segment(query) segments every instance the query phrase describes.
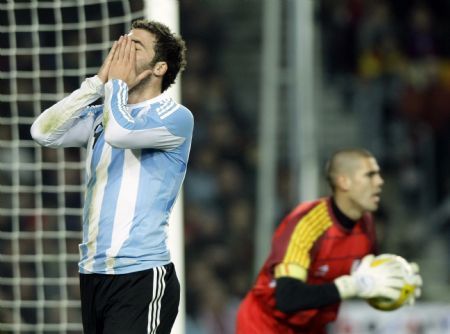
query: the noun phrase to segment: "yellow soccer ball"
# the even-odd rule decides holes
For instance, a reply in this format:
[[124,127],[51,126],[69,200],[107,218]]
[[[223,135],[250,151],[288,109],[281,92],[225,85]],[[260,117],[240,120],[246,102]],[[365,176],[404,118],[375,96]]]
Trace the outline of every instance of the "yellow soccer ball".
[[409,298],[414,296],[415,291],[416,287],[413,283],[413,279],[414,273],[412,268],[410,264],[405,259],[400,256],[391,254],[383,254],[374,258],[371,264],[372,267],[375,267],[383,263],[390,261],[395,261],[400,264],[401,264],[403,273],[404,284],[401,290],[400,297],[395,300],[390,299],[381,297],[369,298],[367,301],[369,305],[376,309],[384,311],[391,311],[400,308]]

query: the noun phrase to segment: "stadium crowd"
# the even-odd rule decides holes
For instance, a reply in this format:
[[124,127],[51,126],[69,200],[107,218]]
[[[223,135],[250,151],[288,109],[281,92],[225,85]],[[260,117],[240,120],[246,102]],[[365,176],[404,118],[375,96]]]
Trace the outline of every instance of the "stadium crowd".
[[[359,0],[336,2],[323,0],[319,14],[323,35],[323,57],[328,81],[336,87],[340,88],[348,103],[348,110],[352,110],[361,120],[361,138],[365,147],[369,148],[389,166],[400,169],[405,193],[411,200],[419,197],[418,192],[425,190],[420,179],[427,177],[419,174],[427,170],[430,192],[426,195],[432,198],[432,206],[440,202],[449,194],[450,182],[448,170],[450,169],[448,127],[450,123],[450,111],[448,107],[450,100],[450,48],[446,42],[450,27],[445,18],[450,9],[450,5],[444,1],[397,1],[393,2],[385,1]],[[436,163],[435,170],[427,169],[422,159],[426,138],[433,142],[433,153],[429,157]]]

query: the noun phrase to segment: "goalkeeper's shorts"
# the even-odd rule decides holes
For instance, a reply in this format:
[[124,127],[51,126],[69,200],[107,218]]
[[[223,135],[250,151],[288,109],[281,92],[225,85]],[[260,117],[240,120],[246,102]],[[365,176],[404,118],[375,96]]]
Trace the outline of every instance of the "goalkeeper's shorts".
[[180,287],[173,263],[139,272],[117,275],[95,274],[80,274],[80,284],[83,328],[85,334],[101,333],[118,334],[170,333],[172,327],[178,312],[180,296]]

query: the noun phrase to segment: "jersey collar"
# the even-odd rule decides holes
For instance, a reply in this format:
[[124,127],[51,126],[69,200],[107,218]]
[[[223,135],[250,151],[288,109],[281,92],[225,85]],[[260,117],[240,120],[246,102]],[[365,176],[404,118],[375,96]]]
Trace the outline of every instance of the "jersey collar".
[[335,218],[335,219],[339,224],[341,226],[346,230],[352,230],[353,228],[357,223],[357,221],[355,221],[346,216],[338,207],[333,197],[331,197],[329,201],[330,202],[331,210]]

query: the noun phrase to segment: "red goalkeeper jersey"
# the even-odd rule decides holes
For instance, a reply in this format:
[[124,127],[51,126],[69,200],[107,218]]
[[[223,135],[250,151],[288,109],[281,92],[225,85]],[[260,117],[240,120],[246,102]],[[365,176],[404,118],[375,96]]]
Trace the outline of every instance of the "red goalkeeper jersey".
[[319,284],[332,282],[337,277],[349,274],[354,261],[360,259],[366,255],[375,251],[375,231],[371,215],[367,214],[360,219],[351,230],[344,228],[337,220],[333,212],[330,198],[324,198],[316,201],[300,204],[285,218],[275,232],[272,241],[272,248],[270,254],[258,276],[255,284],[240,306],[238,314],[237,329],[237,334],[276,334],[318,334],[325,333],[326,325],[336,319],[339,303],[316,309],[305,310],[287,314],[275,309],[275,290],[276,282],[274,272],[276,266],[281,269],[285,266],[287,273],[292,264],[307,270],[306,284]]

